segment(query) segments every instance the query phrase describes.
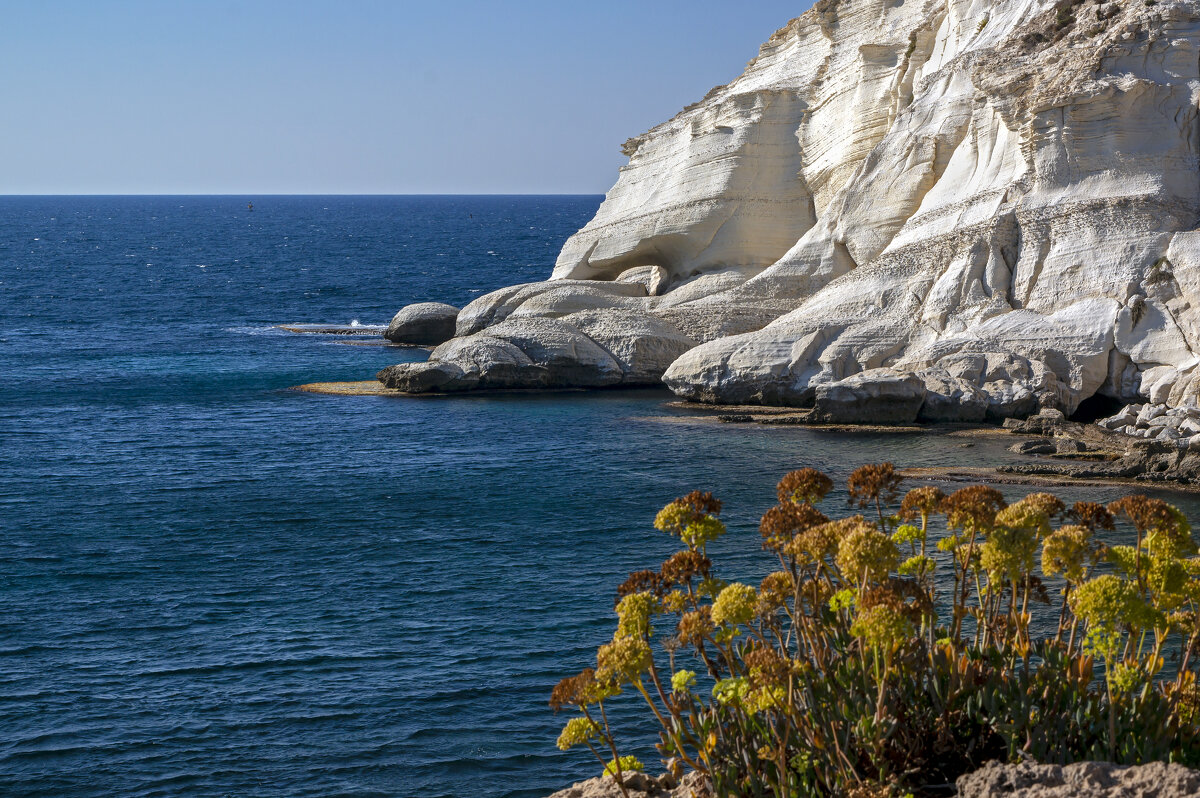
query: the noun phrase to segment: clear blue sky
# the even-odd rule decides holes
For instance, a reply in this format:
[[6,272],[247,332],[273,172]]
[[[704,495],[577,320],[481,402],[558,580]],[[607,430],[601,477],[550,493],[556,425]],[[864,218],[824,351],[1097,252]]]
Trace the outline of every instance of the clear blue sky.
[[773,31],[808,8],[810,1],[653,0],[461,2],[438,0],[29,0],[0,2],[0,193],[602,193],[615,181],[622,141],[666,119],[714,86],[733,79]]

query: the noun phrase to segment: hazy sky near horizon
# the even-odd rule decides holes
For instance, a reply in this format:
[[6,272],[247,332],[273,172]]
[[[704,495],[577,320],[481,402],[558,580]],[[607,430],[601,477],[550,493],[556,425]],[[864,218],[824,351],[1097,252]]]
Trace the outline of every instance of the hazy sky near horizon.
[[619,145],[737,76],[773,31],[811,6],[810,0],[761,0],[737,5],[717,0],[494,1],[339,0],[42,0],[2,4],[0,26],[0,194],[186,193],[604,193],[624,163]]

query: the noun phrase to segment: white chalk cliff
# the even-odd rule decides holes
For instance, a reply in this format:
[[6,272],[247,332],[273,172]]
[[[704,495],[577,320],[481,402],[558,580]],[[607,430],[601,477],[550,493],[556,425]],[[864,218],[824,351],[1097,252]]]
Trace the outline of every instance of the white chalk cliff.
[[1038,0],[824,0],[772,36],[739,78],[624,146],[630,160],[593,220],[566,243],[550,280],[482,296],[459,313],[456,337],[433,352],[429,364],[405,364],[380,373],[386,383],[409,391],[663,382],[681,396],[708,402],[816,405],[829,416],[963,421],[1024,415],[1052,406],[1070,413],[1091,395],[1178,405],[1196,402],[1200,374],[1200,0],[1127,0],[1105,3]]

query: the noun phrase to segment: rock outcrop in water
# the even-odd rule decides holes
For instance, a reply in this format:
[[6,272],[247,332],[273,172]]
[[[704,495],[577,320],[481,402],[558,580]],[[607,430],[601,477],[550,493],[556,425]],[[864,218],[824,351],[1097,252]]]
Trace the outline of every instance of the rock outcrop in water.
[[458,315],[456,337],[435,351],[429,363],[388,369],[380,378],[407,390],[643,384],[661,378],[680,396],[706,402],[826,406],[838,420],[875,419],[885,410],[899,420],[979,420],[1028,415],[1048,406],[1070,413],[1092,395],[1178,405],[1194,401],[1200,381],[1200,142],[1200,4],[1195,0],[911,0],[823,0],[772,36],[739,78],[624,146],[630,160],[593,220],[565,244],[550,281],[496,291],[473,302]]
[[456,330],[456,322],[459,309],[445,303],[425,302],[406,306],[396,313],[384,333],[384,337],[395,343],[414,345],[438,345],[454,337]]

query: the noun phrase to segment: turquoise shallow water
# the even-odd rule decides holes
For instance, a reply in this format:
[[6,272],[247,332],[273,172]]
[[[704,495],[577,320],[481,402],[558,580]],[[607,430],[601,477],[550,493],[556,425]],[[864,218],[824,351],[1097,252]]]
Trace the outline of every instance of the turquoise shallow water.
[[[694,487],[713,489],[726,503],[731,534],[716,547],[731,577],[752,578],[770,567],[758,548],[757,522],[781,473],[804,464],[826,469],[840,481],[859,463],[889,459],[901,465],[984,465],[1014,460],[1000,441],[980,440],[973,449],[935,435],[832,434],[800,429],[718,424],[672,411],[666,392],[638,391],[420,399],[318,396],[285,390],[300,382],[365,378],[384,365],[424,353],[279,332],[270,325],[289,322],[382,323],[403,303],[433,299],[462,304],[486,290],[546,276],[563,238],[590,218],[600,198],[255,198],[251,215],[240,198],[0,198],[0,795],[170,795],[539,796],[596,770],[582,755],[556,752],[553,742],[561,723],[545,706],[552,684],[585,664],[610,631],[613,589],[628,571],[657,564],[672,548],[649,524],[659,506]],[[645,753],[648,726],[622,713],[624,737]],[[1070,490],[1071,498],[1112,499],[1119,489]]]

